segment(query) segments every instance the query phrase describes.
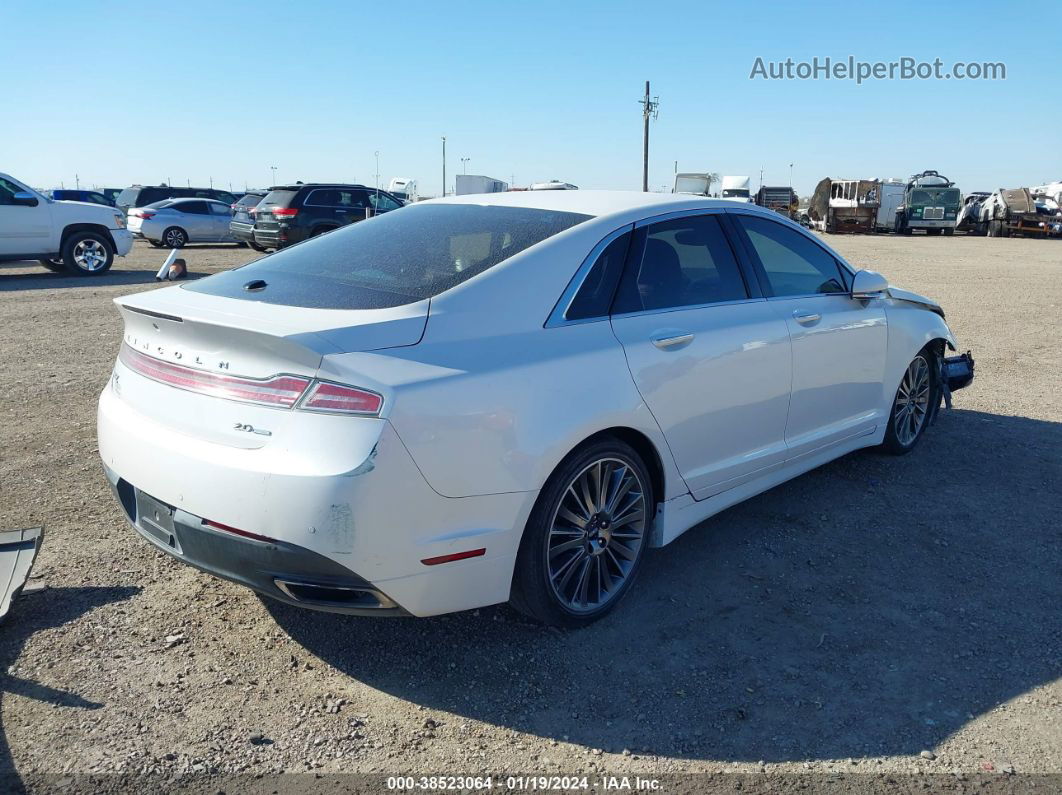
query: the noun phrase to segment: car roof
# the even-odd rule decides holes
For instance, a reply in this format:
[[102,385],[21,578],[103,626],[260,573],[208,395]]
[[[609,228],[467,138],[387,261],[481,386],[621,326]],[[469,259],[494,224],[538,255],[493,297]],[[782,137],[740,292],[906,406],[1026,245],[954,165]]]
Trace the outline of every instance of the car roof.
[[579,213],[595,216],[604,216],[633,211],[658,209],[662,212],[715,207],[724,208],[750,207],[751,205],[687,194],[669,194],[632,191],[584,190],[537,190],[482,194],[470,194],[429,200],[418,204],[449,203],[521,207]]
[[271,187],[269,191],[278,190],[289,190],[296,191],[305,188],[318,188],[322,187],[333,188],[366,188],[364,184],[344,183],[302,183],[290,185],[279,185]]

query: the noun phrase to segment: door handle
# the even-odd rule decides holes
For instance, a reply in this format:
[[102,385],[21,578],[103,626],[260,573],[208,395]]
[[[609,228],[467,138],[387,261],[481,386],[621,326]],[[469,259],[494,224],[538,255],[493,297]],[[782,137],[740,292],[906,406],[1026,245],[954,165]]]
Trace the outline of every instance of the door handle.
[[651,343],[658,348],[663,350],[686,344],[692,341],[695,336],[691,333],[684,333],[676,334],[669,332],[650,336]]
[[816,323],[821,319],[821,315],[818,313],[805,313],[798,310],[793,313],[794,320],[803,325],[810,325]]

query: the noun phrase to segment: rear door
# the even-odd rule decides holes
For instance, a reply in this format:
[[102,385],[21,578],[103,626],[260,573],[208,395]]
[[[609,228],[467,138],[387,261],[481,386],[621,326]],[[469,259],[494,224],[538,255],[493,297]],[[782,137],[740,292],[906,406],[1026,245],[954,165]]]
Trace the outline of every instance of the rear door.
[[611,324],[625,351],[631,373],[641,395],[661,427],[688,488],[696,499],[705,499],[783,464],[786,457],[784,434],[790,393],[791,349],[787,326],[742,272],[721,220],[723,211],[715,210],[677,216],[639,226],[613,306]]
[[231,206],[219,201],[208,201],[207,205],[211,213],[211,219],[213,226],[213,239],[217,241],[230,241],[235,239],[231,237],[230,224],[233,216]]
[[197,199],[182,200],[173,206],[180,214],[180,223],[193,242],[211,241],[216,239],[215,233],[214,220],[206,201]]
[[731,211],[764,293],[776,315],[788,325],[793,345],[793,390],[785,436],[791,457],[798,457],[860,435],[871,433],[883,419],[881,401],[887,343],[887,325],[883,300],[857,301],[850,296],[850,276],[831,252],[806,233],[775,220]]

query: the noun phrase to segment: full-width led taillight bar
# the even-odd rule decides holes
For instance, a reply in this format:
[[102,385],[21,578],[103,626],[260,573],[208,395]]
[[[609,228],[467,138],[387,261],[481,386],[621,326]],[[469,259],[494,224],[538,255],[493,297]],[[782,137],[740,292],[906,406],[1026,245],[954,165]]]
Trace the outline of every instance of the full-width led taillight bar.
[[206,372],[160,360],[141,353],[123,343],[119,358],[129,368],[146,377],[181,389],[228,399],[288,408],[294,406],[311,382],[309,378],[286,375],[280,375],[265,379],[249,379]]
[[161,360],[144,354],[123,343],[119,356],[120,361],[128,368],[148,378],[180,389],[221,398],[282,408],[294,408],[318,412],[360,415],[376,415],[381,411],[383,398],[376,393],[354,387],[319,381],[303,376],[279,375],[263,379],[256,379],[212,373]]

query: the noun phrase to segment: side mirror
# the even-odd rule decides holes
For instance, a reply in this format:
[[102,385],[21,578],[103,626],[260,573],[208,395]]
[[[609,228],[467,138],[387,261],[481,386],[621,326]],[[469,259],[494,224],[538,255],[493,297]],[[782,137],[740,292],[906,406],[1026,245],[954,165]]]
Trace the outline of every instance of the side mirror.
[[883,297],[888,288],[888,281],[882,274],[869,270],[860,270],[854,275],[852,293],[853,299],[866,299]]
[[12,194],[12,202],[14,205],[21,206],[34,207],[40,203],[34,194],[27,191],[20,191]]

